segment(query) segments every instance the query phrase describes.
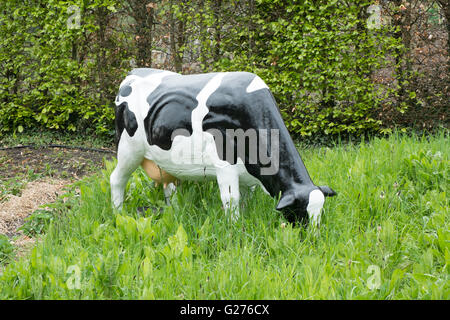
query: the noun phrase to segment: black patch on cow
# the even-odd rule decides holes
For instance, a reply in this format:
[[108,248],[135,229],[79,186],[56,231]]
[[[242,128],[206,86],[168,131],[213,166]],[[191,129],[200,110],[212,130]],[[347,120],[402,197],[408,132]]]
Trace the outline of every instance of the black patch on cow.
[[119,91],[119,95],[123,97],[125,97],[129,96],[132,92],[132,87],[128,84],[123,86],[122,86]]
[[214,73],[209,74],[191,75],[182,76],[180,75],[172,75],[165,77],[160,85],[148,96],[147,101],[150,107],[150,111],[144,120],[145,130],[149,145],[156,145],[165,150],[169,150],[172,145],[172,141],[175,135],[182,134],[180,135],[192,134],[192,126],[191,119],[192,111],[197,107],[198,103],[196,97],[206,84],[214,77]]
[[135,133],[138,127],[137,121],[134,113],[128,109],[128,106],[124,111],[124,120],[125,128],[127,132],[131,137],[134,136]]
[[127,102],[123,102],[118,106],[116,107],[115,114],[116,139],[116,144],[118,145],[121,136],[124,128],[130,136],[134,136],[138,126],[136,118],[134,113],[130,110],[129,110]]
[[150,68],[136,68],[129,72],[128,75],[135,75],[141,77],[146,77],[152,74],[163,72],[163,70],[161,70]]
[[[272,165],[263,162],[259,155],[259,149],[261,142],[260,129],[265,130],[267,144],[265,148],[267,152],[266,158],[270,158],[271,142],[271,129],[279,130],[280,142],[290,138],[275,101],[270,91],[266,88],[247,93],[246,90],[255,77],[254,73],[232,72],[225,76],[219,89],[210,96],[206,104],[209,110],[203,121],[203,128],[205,132],[211,129],[219,130],[222,134],[223,146],[217,145],[219,157],[235,165],[238,157],[243,161],[248,172],[263,183],[269,193],[276,195],[283,188],[280,183],[280,179],[275,179],[271,176],[261,176],[261,168]],[[234,129],[231,131],[237,133],[236,129],[249,134],[244,140],[238,138],[236,134],[231,136],[227,134],[226,129]],[[280,153],[287,152],[283,143],[279,143]],[[253,147],[253,158],[250,160],[250,151]],[[252,140],[251,135],[256,136],[256,140]],[[231,151],[234,157],[229,156]],[[298,153],[294,146],[294,152]]]
[[125,127],[124,123],[123,114],[124,109],[127,107],[127,103],[123,101],[123,103],[115,107],[115,139],[116,145],[118,145],[120,140],[120,138]]

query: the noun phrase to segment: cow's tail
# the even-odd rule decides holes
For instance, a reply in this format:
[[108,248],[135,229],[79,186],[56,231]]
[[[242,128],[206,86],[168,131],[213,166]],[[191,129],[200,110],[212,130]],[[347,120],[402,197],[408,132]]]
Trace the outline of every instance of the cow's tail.
[[116,107],[116,115],[115,119],[116,131],[116,144],[118,145],[121,136],[124,129],[126,130],[128,134],[132,137],[135,133],[138,127],[138,126],[135,114],[129,109],[127,102],[123,102]]

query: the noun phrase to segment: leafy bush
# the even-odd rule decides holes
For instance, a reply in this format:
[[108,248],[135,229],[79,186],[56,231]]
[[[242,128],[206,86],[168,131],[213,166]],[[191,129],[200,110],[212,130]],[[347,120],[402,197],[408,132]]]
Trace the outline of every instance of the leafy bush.
[[[384,24],[378,29],[368,29],[367,22],[374,17],[368,10],[373,1],[312,0],[296,1],[263,0],[215,1],[182,0],[151,2],[106,0],[34,1],[3,0],[0,7],[0,133],[20,131],[37,126],[58,130],[74,131],[88,128],[106,136],[113,136],[113,103],[119,83],[137,60],[140,67],[156,67],[186,72],[213,71],[249,71],[258,74],[272,89],[288,128],[293,135],[304,136],[345,134],[357,136],[363,133],[390,133],[395,125],[412,126],[416,115],[423,111],[418,123],[429,117],[427,128],[437,120],[446,122],[446,92],[437,90],[432,96],[419,99],[409,82],[417,81],[415,72],[402,70],[404,65],[412,66],[404,53],[412,48],[404,43],[403,34],[406,30],[419,34],[400,20],[401,0],[389,5],[395,15],[392,24]],[[78,7],[81,16],[79,26],[74,28],[67,27],[74,14],[70,6]],[[428,98],[437,102],[424,110],[421,100]],[[162,62],[152,56],[154,48],[165,57]],[[404,113],[407,108],[411,111],[406,118]]]
[[[366,27],[368,1],[344,3],[340,1],[284,1],[258,0],[253,16],[231,17],[231,21],[224,27],[228,31],[221,34],[220,42],[212,40],[213,45],[220,46],[223,53],[213,66],[219,70],[243,70],[255,72],[265,80],[273,91],[289,130],[294,134],[307,135],[318,133],[332,134],[345,133],[357,134],[369,131],[378,131],[382,124],[377,118],[377,114],[388,95],[393,94],[393,90],[376,84],[372,78],[373,71],[390,64],[386,57],[392,50],[400,45],[397,40],[390,36],[388,26],[374,32]],[[205,45],[211,45],[211,41],[205,41]]]
[[[37,126],[74,131],[81,128],[89,127],[103,133],[111,130],[114,114],[112,102],[120,76],[113,78],[117,75],[116,66],[122,62],[121,46],[111,41],[106,46],[104,42],[110,39],[99,40],[101,28],[106,27],[107,19],[115,10],[113,5],[115,1],[105,0],[88,3],[84,1],[58,1],[54,0],[25,2],[14,0],[7,0],[0,3],[0,32],[3,36],[0,40],[0,132],[19,131]],[[73,15],[79,13],[69,9],[75,5],[83,19],[74,28],[70,25]],[[111,77],[105,77],[107,63],[112,68],[108,72]]]

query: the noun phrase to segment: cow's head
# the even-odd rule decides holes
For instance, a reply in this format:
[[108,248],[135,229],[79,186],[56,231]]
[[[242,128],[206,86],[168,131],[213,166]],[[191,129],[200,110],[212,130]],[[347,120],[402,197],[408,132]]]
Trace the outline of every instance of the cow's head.
[[321,211],[325,201],[325,197],[335,196],[336,192],[327,186],[298,186],[282,194],[281,198],[276,209],[282,211],[285,217],[291,223],[300,222],[306,225],[309,221],[314,226],[319,226],[321,217]]

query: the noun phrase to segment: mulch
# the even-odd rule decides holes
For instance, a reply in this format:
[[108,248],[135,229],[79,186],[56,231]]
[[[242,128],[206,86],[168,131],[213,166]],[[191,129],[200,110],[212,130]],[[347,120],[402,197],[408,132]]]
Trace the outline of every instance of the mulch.
[[64,193],[64,187],[86,176],[97,172],[104,167],[104,159],[111,160],[115,155],[112,150],[107,150],[58,146],[37,147],[17,146],[10,148],[0,148],[0,193],[8,181],[23,182],[22,189],[19,194],[15,195],[10,194],[0,199],[0,234],[4,234],[14,239],[15,244],[21,248],[21,244],[29,244],[33,240],[21,234],[18,228],[23,224],[24,220],[40,207],[55,201],[59,195]]

